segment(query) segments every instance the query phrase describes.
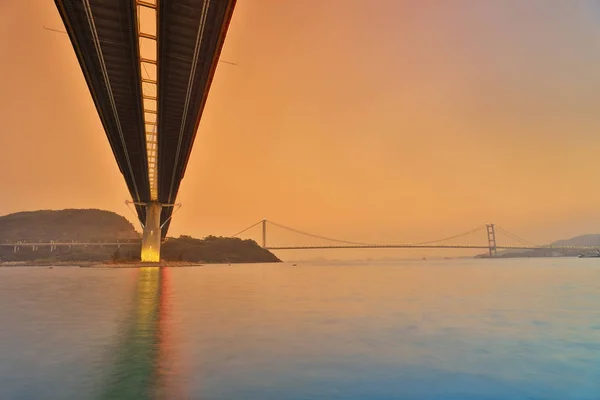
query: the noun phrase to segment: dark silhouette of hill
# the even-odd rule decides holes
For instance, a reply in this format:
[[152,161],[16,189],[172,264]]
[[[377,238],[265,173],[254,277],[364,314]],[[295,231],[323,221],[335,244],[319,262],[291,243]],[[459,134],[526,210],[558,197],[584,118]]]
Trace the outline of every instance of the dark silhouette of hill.
[[580,235],[569,239],[561,240],[552,243],[553,245],[560,246],[600,246],[600,234],[583,234],[585,235]]
[[233,238],[209,236],[203,239],[198,239],[188,236],[181,236],[178,238],[169,238],[163,245],[161,251],[161,258],[170,261],[182,261],[212,263],[245,263],[268,262],[281,262],[278,258],[269,251],[261,247],[254,240],[243,240],[239,238]]
[[122,216],[112,212],[96,209],[67,209],[63,210],[45,210],[20,212],[0,217],[0,241],[6,242],[27,241],[38,241],[42,242],[59,241],[111,241],[127,239],[135,239],[140,237],[130,222]]

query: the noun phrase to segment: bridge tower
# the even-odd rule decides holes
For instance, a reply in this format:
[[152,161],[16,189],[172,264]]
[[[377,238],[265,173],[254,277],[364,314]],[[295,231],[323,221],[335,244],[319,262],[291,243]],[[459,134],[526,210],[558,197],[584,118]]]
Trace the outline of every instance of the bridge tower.
[[141,262],[160,262],[161,233],[160,218],[162,209],[162,205],[155,201],[146,204],[146,222],[143,229],[143,233],[141,253]]
[[265,248],[266,248],[267,235],[267,221],[268,220],[264,219],[262,221],[262,247]]
[[486,224],[487,234],[489,252],[489,256],[491,257],[495,257],[497,253],[496,243],[495,230],[494,224]]

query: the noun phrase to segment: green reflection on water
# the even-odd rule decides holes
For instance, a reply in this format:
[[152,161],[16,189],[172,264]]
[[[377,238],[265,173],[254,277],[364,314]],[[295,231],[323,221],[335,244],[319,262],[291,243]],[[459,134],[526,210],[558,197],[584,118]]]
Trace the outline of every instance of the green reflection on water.
[[158,371],[160,352],[160,325],[161,269],[156,267],[140,268],[136,286],[134,305],[124,330],[120,335],[119,342],[112,357],[111,363],[105,383],[100,395],[99,399],[143,399],[156,398],[160,379]]

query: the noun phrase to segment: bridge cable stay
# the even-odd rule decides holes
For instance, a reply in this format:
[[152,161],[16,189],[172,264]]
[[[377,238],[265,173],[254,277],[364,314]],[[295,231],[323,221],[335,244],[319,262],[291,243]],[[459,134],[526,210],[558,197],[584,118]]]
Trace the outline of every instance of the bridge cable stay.
[[44,26],[43,25],[43,29],[54,32],[63,34],[67,34],[67,32],[62,30],[57,29]]
[[135,203],[127,200],[125,200],[125,203],[134,216],[136,220],[138,220],[141,226],[142,230],[145,228],[145,224],[143,222],[139,217],[137,213],[136,213],[134,209],[132,209],[130,205]]
[[182,207],[182,203],[178,203],[173,205],[175,207],[177,207],[165,221],[160,226],[161,231],[162,229],[167,223],[181,208]]
[[371,246],[372,244],[360,242],[355,242],[343,240],[336,239],[310,233],[302,231],[271,221],[267,220],[267,222],[277,227],[296,233],[318,239],[340,243],[350,245],[367,246]]

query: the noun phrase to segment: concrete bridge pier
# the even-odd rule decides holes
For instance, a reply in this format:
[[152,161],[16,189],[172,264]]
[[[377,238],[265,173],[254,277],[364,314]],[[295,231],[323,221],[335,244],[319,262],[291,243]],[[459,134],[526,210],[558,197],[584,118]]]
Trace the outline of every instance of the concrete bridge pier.
[[162,205],[159,203],[154,201],[146,204],[146,222],[144,226],[143,233],[141,253],[141,262],[160,262],[161,233],[160,222],[160,218],[162,209]]

